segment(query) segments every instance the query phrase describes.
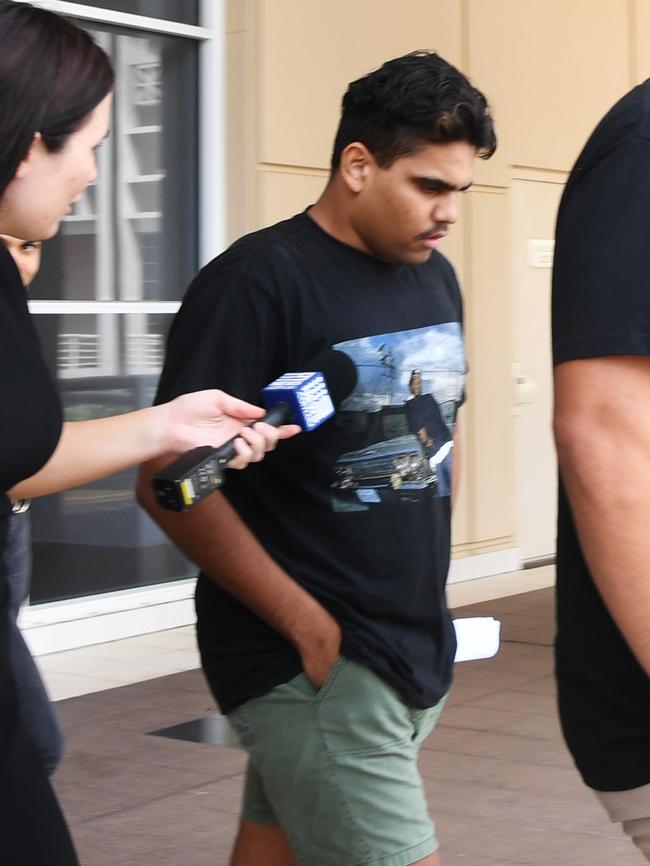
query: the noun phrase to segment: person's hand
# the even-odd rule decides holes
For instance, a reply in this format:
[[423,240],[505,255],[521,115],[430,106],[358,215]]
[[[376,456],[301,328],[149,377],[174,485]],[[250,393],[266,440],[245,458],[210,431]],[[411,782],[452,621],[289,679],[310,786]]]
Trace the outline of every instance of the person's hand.
[[284,425],[278,428],[263,422],[257,422],[251,427],[243,427],[240,431],[239,436],[235,441],[234,445],[237,455],[227,464],[227,468],[242,469],[252,462],[258,462],[262,460],[267,452],[274,449],[278,441],[294,435],[302,429],[296,425]]
[[[289,438],[301,430],[297,425],[285,425],[279,428],[263,423],[254,423],[265,414],[265,410],[217,390],[206,390],[182,395],[161,407],[165,415],[164,429],[165,450],[180,453],[202,445],[218,447],[234,437],[239,436],[235,444],[237,455],[229,465],[235,468],[242,468],[252,462],[261,460],[266,452],[273,449],[279,439]],[[253,423],[253,427],[244,426]]]
[[304,672],[315,688],[320,690],[328,678],[339,655],[341,644],[341,631],[338,624],[331,615],[323,610],[322,623],[312,629],[310,633],[297,646],[302,661]]

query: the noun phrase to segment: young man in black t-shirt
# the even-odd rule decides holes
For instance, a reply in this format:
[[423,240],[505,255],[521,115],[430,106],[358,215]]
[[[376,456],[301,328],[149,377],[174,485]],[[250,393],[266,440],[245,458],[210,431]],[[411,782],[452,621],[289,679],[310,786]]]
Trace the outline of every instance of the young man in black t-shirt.
[[172,328],[158,398],[209,385],[255,399],[266,384],[289,370],[310,370],[310,360],[329,348],[345,352],[357,367],[357,384],[332,421],[298,438],[184,515],[160,511],[147,484],[162,460],[144,467],[139,487],[141,499],[157,521],[202,569],[197,588],[198,636],[204,670],[220,707],[233,723],[250,754],[241,824],[232,859],[233,866],[400,866],[441,863],[416,761],[419,744],[434,726],[450,684],[456,640],[444,593],[450,553],[450,495],[440,492],[423,443],[409,425],[410,374],[416,366],[452,437],[465,374],[460,292],[451,266],[435,249],[457,217],[457,196],[471,185],[474,159],[494,152],[495,137],[484,97],[455,69],[432,52],[419,52],[396,59],[348,87],[333,152],[331,177],[319,201],[305,213],[243,238],[202,270],[190,288]]
[[558,214],[553,285],[553,342],[555,369],[555,429],[560,469],[557,569],[558,630],[556,647],[560,711],[565,738],[586,784],[595,790],[613,821],[620,822],[650,863],[650,150],[650,80],[632,90],[613,107],[592,133],[568,180]]

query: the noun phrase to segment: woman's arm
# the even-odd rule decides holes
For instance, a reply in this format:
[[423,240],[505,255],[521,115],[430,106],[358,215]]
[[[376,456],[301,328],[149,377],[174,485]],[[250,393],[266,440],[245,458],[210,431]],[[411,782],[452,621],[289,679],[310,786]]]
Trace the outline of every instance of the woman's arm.
[[243,425],[263,417],[264,409],[239,400],[216,389],[185,394],[168,403],[112,417],[78,422],[65,422],[57,447],[45,466],[31,477],[15,485],[9,492],[10,499],[32,498],[78,486],[170,452],[179,453],[201,445],[217,447],[235,436],[241,437],[236,441],[237,455],[228,466],[242,469],[249,463],[261,460],[266,451],[273,449],[278,440],[298,433],[299,427],[288,425],[278,429],[262,423],[251,428]]

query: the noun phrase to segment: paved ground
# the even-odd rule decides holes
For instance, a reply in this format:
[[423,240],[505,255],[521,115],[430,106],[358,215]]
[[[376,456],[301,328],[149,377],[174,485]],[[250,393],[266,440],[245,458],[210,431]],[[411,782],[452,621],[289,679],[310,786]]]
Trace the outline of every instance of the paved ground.
[[[441,841],[445,866],[639,866],[644,860],[605,818],[590,792],[584,789],[562,744],[556,715],[552,663],[552,589],[525,593],[459,609],[456,616],[487,614],[502,619],[502,647],[495,659],[458,664],[455,684],[441,722],[423,748],[421,766]],[[57,704],[68,741],[68,754],[55,782],[85,866],[225,866],[236,826],[245,758],[239,750],[215,744],[220,726],[211,725],[211,744],[152,736],[148,732],[193,721],[215,711],[200,671],[190,671],[70,699]]]

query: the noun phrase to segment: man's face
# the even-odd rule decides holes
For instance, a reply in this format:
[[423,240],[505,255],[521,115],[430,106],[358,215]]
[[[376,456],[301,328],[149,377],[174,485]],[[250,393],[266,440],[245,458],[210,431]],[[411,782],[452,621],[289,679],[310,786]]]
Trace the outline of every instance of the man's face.
[[411,378],[410,383],[411,390],[414,396],[419,396],[421,393],[421,378],[419,374],[413,374]]
[[398,159],[387,168],[381,168],[370,155],[366,168],[362,187],[356,199],[352,221],[361,249],[382,260],[395,263],[416,264],[425,262],[458,218],[458,195],[469,188],[472,182],[476,147],[465,141],[443,144],[426,144],[414,153]]

